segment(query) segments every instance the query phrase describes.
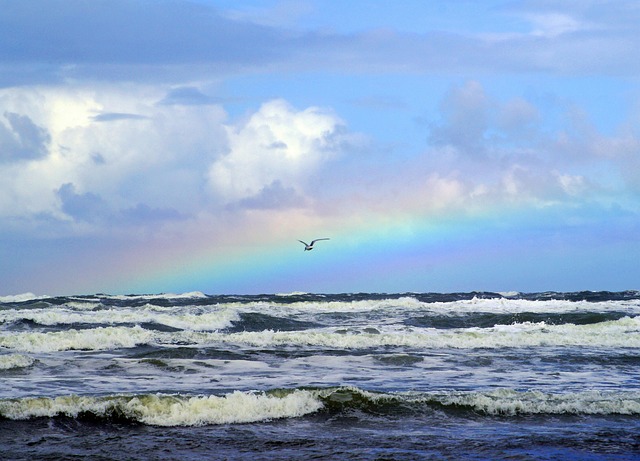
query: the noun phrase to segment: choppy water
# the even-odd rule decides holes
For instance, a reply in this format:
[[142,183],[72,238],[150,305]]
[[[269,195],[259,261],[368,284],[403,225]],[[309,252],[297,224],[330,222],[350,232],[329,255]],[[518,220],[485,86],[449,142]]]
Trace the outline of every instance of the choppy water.
[[4,459],[367,459],[550,459],[627,460],[640,458],[640,292],[604,293],[494,294],[490,293],[209,296],[199,293],[139,296],[0,297],[0,456]]

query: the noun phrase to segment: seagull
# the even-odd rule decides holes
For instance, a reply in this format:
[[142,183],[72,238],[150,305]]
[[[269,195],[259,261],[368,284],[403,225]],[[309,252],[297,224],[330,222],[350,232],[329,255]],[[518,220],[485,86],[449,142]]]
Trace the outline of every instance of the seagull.
[[328,238],[322,238],[318,239],[312,240],[310,244],[307,244],[306,242],[299,240],[298,241],[303,244],[305,245],[304,251],[309,251],[313,249],[313,244],[314,246],[315,242],[322,240],[331,240]]

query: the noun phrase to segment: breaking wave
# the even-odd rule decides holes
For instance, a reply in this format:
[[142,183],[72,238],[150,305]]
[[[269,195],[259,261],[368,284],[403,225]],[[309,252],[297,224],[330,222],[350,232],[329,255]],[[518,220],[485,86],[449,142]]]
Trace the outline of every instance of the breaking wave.
[[101,418],[127,420],[157,426],[199,426],[213,424],[249,423],[274,419],[297,417],[315,412],[322,407],[322,403],[311,391],[297,390],[280,396],[259,392],[242,392],[238,391],[222,396],[193,396],[150,394],[135,396],[114,395],[101,397],[79,396],[63,396],[52,398],[29,398],[0,400],[0,416],[10,419],[25,419],[62,416],[76,418],[86,416]]
[[4,355],[0,355],[0,370],[7,370],[14,369],[25,368],[29,367],[35,363],[35,359],[21,354],[8,354]]
[[158,426],[194,426],[249,423],[285,418],[295,418],[316,413],[340,414],[356,410],[371,414],[386,414],[400,416],[408,412],[428,415],[437,412],[467,412],[471,414],[497,416],[536,415],[640,415],[640,392],[601,392],[591,391],[563,394],[549,394],[536,391],[518,391],[511,389],[502,389],[483,392],[405,393],[377,393],[353,387],[339,387],[322,389],[283,389],[263,392],[237,391],[221,396],[196,396],[160,394],[93,396],[76,396],[41,397],[0,400],[0,416],[7,419],[22,420],[43,417],[97,418],[129,421]]
[[67,306],[69,308],[45,309],[31,309],[9,310],[0,311],[0,324],[27,320],[44,326],[82,324],[110,325],[125,324],[157,324],[179,329],[202,331],[210,331],[223,329],[231,326],[232,322],[239,320],[239,312],[228,309],[216,309],[212,311],[200,311],[196,309],[174,308],[165,308],[149,305],[128,309],[105,308],[101,305],[74,302]]

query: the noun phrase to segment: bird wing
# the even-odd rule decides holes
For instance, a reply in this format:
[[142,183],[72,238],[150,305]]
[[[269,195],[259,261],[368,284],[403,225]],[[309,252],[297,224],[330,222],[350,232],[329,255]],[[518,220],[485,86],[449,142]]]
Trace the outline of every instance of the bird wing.
[[328,238],[319,238],[321,239],[316,239],[311,242],[311,244],[312,246],[315,242],[323,240],[331,240]]
[[306,246],[310,246],[308,244],[300,240],[298,240],[298,241]]

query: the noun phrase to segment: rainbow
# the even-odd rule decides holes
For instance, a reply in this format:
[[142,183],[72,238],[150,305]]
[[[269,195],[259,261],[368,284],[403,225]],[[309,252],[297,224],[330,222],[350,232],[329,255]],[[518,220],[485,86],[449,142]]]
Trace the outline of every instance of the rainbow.
[[[286,232],[244,233],[241,240],[194,239],[190,245],[152,245],[125,259],[115,277],[101,279],[109,293],[147,293],[200,291],[210,294],[245,294],[295,292],[315,292],[334,293],[345,292],[472,291],[476,290],[499,291],[570,291],[588,289],[630,289],[633,282],[630,276],[619,276],[613,287],[609,270],[623,275],[625,265],[633,267],[621,244],[613,238],[603,238],[603,234],[615,235],[616,229],[602,227],[602,217],[586,213],[582,218],[589,226],[570,225],[563,221],[565,208],[513,208],[481,213],[442,213],[424,217],[402,216],[398,219],[375,219],[333,224],[329,222],[313,233],[310,227],[300,226]],[[313,252],[304,252],[297,240],[321,235],[332,237],[330,242]],[[602,286],[587,285],[595,270],[603,272]],[[634,249],[640,249],[640,241],[636,240]]]

